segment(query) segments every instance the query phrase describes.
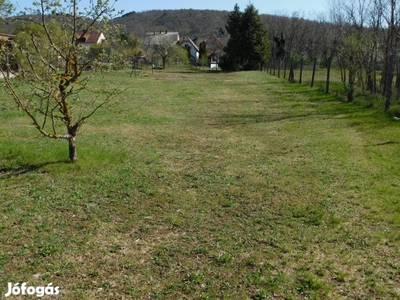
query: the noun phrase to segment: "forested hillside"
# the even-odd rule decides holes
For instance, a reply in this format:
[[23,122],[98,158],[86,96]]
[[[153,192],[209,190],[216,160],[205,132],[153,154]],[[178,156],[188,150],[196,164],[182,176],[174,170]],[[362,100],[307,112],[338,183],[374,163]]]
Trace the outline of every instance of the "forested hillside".
[[178,31],[181,36],[187,36],[191,38],[206,38],[212,33],[220,35],[225,33],[225,27],[229,11],[201,10],[183,9],[181,10],[155,10],[138,13],[134,12],[130,12],[118,18],[114,19],[114,22],[125,26],[127,32],[133,32],[139,36],[146,32],[164,30],[174,31]]
[[[154,10],[137,13],[133,11],[125,14],[112,20],[113,24],[120,24],[124,27],[123,31],[127,33],[133,33],[138,37],[142,36],[146,32],[165,30],[179,32],[181,36],[187,36],[193,39],[197,38],[202,39],[208,38],[211,34],[215,34],[220,37],[226,36],[226,27],[229,11],[205,10],[182,9],[180,10]],[[318,22],[306,20],[300,15],[295,14],[290,17],[261,14],[261,18],[266,25],[266,29],[270,35],[277,35],[283,32],[287,36],[291,33],[293,36],[300,31],[317,32]],[[15,33],[17,22],[12,22],[9,18],[8,22],[1,24],[0,32],[11,34]],[[305,42],[300,38],[300,43]]]
[[[137,13],[135,12],[130,12],[113,20],[114,24],[120,24],[124,26],[124,30],[128,33],[133,33],[140,38],[145,32],[160,31],[175,31],[179,32],[180,36],[187,36],[194,40],[199,44],[202,39],[206,39],[212,34],[216,34],[219,38],[228,37],[225,29],[230,11],[180,9],[182,10],[155,10]],[[282,33],[286,40],[286,52],[295,53],[301,55],[314,57],[317,54],[312,52],[324,51],[323,47],[329,47],[327,40],[331,40],[331,34],[332,30],[331,25],[323,21],[311,21],[304,18],[301,14],[294,13],[291,17],[262,14],[260,16],[265,25],[271,40]]]

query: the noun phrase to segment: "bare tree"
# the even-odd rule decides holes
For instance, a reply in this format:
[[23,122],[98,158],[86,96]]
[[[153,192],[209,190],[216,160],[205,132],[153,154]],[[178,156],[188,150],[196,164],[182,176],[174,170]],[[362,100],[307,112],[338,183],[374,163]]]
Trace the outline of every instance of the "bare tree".
[[[353,82],[357,74],[359,86],[363,89],[365,88],[372,93],[377,91],[376,77],[377,78],[376,72],[378,64],[382,64],[382,73],[380,82],[382,93],[386,96],[385,107],[385,112],[389,109],[392,93],[392,89],[398,44],[400,33],[399,27],[400,23],[400,9],[396,0],[331,0],[331,14],[335,16],[335,21],[340,20],[343,25],[339,40],[340,44],[339,59],[341,63],[342,67],[348,67],[349,71],[354,73],[349,77]],[[396,81],[396,85],[400,90],[400,81]]]
[[[14,51],[21,68],[17,78],[4,80],[5,89],[11,95],[19,109],[23,110],[30,118],[37,129],[43,136],[54,139],[63,139],[68,141],[69,153],[69,159],[73,162],[78,159],[77,153],[76,136],[82,125],[100,109],[110,104],[116,93],[115,89],[109,88],[100,91],[91,89],[89,83],[95,67],[101,65],[102,56],[92,57],[88,56],[89,51],[81,42],[85,35],[91,31],[104,32],[108,26],[107,21],[114,13],[113,4],[106,0],[89,0],[89,6],[83,9],[79,8],[80,0],[74,0],[63,2],[56,0],[41,0],[35,3],[36,7],[26,13],[40,12],[39,16],[16,18],[27,26],[31,26],[24,32],[24,36],[19,39],[17,35]],[[95,97],[81,96],[85,92],[95,93]],[[21,82],[30,89],[20,89],[17,84]]]
[[382,74],[381,82],[386,99],[385,100],[385,113],[389,109],[391,100],[392,92],[392,83],[394,75],[394,66],[396,59],[396,55],[398,42],[399,30],[399,8],[395,0],[379,0],[377,4],[378,4],[378,8],[382,13],[383,18],[387,24],[383,24],[384,29],[383,31],[385,44],[384,49],[384,66]]

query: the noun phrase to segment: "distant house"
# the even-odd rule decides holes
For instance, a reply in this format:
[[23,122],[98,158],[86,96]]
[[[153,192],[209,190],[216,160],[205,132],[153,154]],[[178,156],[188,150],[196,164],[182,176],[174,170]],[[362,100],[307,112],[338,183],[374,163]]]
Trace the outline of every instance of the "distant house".
[[170,32],[167,30],[163,31],[159,30],[161,31],[147,32],[145,37],[144,44],[150,46],[158,43],[162,43],[166,41],[169,41],[177,43],[180,39],[179,32]]
[[109,47],[95,47],[96,45],[101,46],[106,40],[106,39],[103,33],[99,32],[87,32],[85,33],[81,32],[77,32],[76,35],[77,41],[80,43],[89,50],[86,60],[92,60],[98,57],[99,56],[101,51],[105,51],[105,53],[109,56],[111,53],[111,48]]
[[148,49],[154,48],[154,46],[159,45],[174,44],[178,43],[180,38],[179,33],[180,32],[169,32],[168,30],[162,31],[160,30],[159,32],[153,31],[155,32],[147,32],[143,41],[143,46],[142,44],[143,49],[147,52]]
[[98,44],[102,44],[106,39],[103,33],[99,32],[87,32],[85,33],[81,32],[77,32],[76,35],[78,42],[82,43],[85,46],[89,48],[94,45]]
[[148,63],[149,61],[153,66],[153,68],[160,68],[160,64],[162,63],[162,68],[165,68],[166,59],[172,48],[176,46],[179,42],[179,32],[170,32],[167,30],[164,31],[155,32],[147,32],[143,42],[142,48],[145,52]]
[[199,49],[195,43],[189,38],[185,36],[180,43],[182,47],[188,49],[189,55],[189,59],[191,63],[193,65],[197,63],[199,59],[199,53],[200,53]]
[[224,53],[224,49],[226,42],[220,39],[214,34],[213,34],[207,39],[206,44],[206,46],[207,54],[209,58],[209,64],[211,69],[216,69],[219,67],[219,63],[220,59]]
[[5,55],[5,57],[1,57],[0,60],[0,69],[7,72],[7,76],[9,76],[10,70],[17,70],[18,68],[16,62],[11,59],[11,55],[10,54],[12,51],[12,40],[16,37],[13,35],[0,33],[0,48],[4,49],[5,47],[7,51],[4,51]]
[[4,43],[12,40],[16,37],[13,35],[0,33],[0,44],[4,44]]

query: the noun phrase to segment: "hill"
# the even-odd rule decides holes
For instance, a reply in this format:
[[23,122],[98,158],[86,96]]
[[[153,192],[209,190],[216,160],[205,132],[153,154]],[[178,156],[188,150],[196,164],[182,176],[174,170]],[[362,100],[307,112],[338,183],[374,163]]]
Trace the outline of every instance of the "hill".
[[225,25],[226,25],[229,12],[227,11],[205,10],[183,9],[179,10],[155,10],[137,13],[133,11],[114,19],[114,23],[120,24],[125,26],[127,32],[133,32],[137,35],[140,36],[147,32],[164,30],[174,31],[178,31],[181,36],[187,36],[191,38],[207,38],[211,33],[222,35],[225,33]]
[[[227,11],[205,10],[183,9],[179,10],[154,10],[137,13],[133,11],[125,14],[112,20],[114,24],[120,24],[124,26],[127,33],[133,32],[138,36],[142,36],[146,32],[165,30],[179,32],[181,36],[187,36],[193,39],[197,37],[200,39],[209,37],[213,33],[220,36],[225,34],[225,27],[229,12]],[[0,32],[13,34],[18,23],[8,20],[8,22],[2,24]]]
[[[154,10],[137,13],[133,11],[112,20],[113,23],[123,25],[125,33],[133,33],[139,37],[143,37],[145,32],[169,31],[175,31],[179,32],[180,36],[188,36],[198,44],[204,39],[207,39],[211,34],[215,34],[222,40],[228,38],[225,28],[228,19],[229,11],[205,10],[182,9],[178,10]],[[331,35],[332,29],[328,23],[309,20],[305,19],[301,14],[290,17],[284,16],[261,14],[261,17],[272,40],[272,36],[277,36],[281,34],[286,38],[286,48],[287,52],[295,53],[305,56],[313,56],[317,54],[309,52],[326,51],[324,45],[330,45],[329,38]],[[0,32],[5,33],[14,34],[17,23],[9,20],[0,28]]]

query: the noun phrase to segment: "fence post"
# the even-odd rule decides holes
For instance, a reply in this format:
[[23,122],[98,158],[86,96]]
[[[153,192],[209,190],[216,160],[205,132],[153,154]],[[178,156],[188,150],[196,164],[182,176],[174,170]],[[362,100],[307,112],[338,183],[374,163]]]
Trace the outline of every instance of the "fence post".
[[289,82],[294,83],[295,79],[294,81],[294,63],[292,58],[291,63],[289,75],[289,79],[288,77]]
[[299,80],[299,84],[302,84],[302,80],[303,66],[303,59],[301,59],[300,64],[300,71]]
[[354,100],[354,74],[355,76],[354,61],[353,56],[350,56],[349,61],[349,83],[347,96],[348,100],[348,102],[353,102]]
[[330,81],[330,72],[333,56],[332,58],[332,54],[328,59],[327,73],[326,84],[326,88],[325,93],[327,94],[329,93]]
[[284,76],[284,79],[286,79],[286,75],[287,63],[287,59],[285,58],[283,62],[284,74],[283,78]]
[[314,84],[315,74],[316,68],[317,58],[314,58],[313,70],[312,73],[311,86],[312,88]]
[[274,60],[273,67],[273,76],[277,75],[276,74],[276,60]]
[[278,60],[278,78],[280,78],[281,63],[281,60]]
[[392,53],[389,58],[388,72],[387,79],[385,95],[386,95],[385,104],[385,112],[389,111],[390,105],[392,94],[392,83],[394,75],[395,54],[396,53]]

